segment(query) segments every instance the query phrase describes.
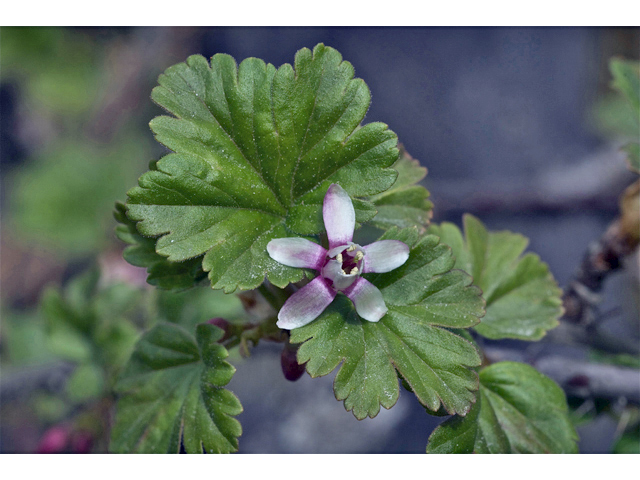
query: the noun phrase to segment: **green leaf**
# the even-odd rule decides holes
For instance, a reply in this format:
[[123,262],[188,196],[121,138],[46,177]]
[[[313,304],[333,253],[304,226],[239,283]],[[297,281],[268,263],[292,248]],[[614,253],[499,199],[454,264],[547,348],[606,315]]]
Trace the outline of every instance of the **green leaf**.
[[0,365],[20,366],[50,363],[55,359],[49,347],[49,342],[42,315],[36,310],[13,310],[2,307],[0,311],[2,322],[2,347],[0,357]]
[[[634,137],[638,139],[638,126],[640,123],[640,64],[638,61],[626,60],[619,58],[611,58],[609,66],[613,79],[611,86],[622,94],[633,108],[635,113],[632,118],[634,119]],[[640,173],[640,145],[636,142],[631,142],[622,149],[627,152],[627,160],[631,170]]]
[[427,453],[442,454],[459,454],[474,453],[475,443],[478,430],[478,417],[480,412],[481,392],[479,392],[475,403],[465,417],[455,415],[436,428],[430,437],[427,447]]
[[175,323],[190,331],[195,331],[196,325],[205,322],[214,317],[221,317],[229,320],[248,321],[246,313],[238,296],[225,294],[220,291],[214,291],[208,288],[195,288],[184,292],[162,291],[157,292],[157,315],[159,320],[171,323]]
[[99,275],[98,270],[91,270],[72,280],[63,291],[53,287],[46,288],[41,299],[40,307],[45,317],[49,349],[55,354],[61,357],[72,361],[81,362],[89,361],[92,357],[94,348],[91,335],[93,327],[97,322],[97,318],[91,306],[91,298],[97,287]]
[[392,229],[380,238],[401,240],[411,247],[409,260],[401,267],[389,273],[364,275],[381,290],[389,311],[378,323],[371,323],[358,317],[350,301],[341,294],[314,322],[291,331],[291,343],[302,343],[298,351],[298,360],[312,377],[327,375],[342,363],[334,382],[334,394],[359,419],[376,416],[381,406],[390,409],[397,401],[399,393],[398,373],[402,376],[422,404],[436,412],[441,405],[450,413],[466,414],[474,400],[473,391],[477,389],[478,381],[475,372],[468,368],[480,365],[479,353],[470,342],[451,332],[446,328],[467,328],[476,324],[483,313],[483,303],[478,289],[470,285],[471,278],[462,271],[450,271],[454,263],[450,248],[438,243],[436,236],[418,237],[417,227],[402,230]]
[[54,114],[56,118],[65,118],[65,127],[68,121],[81,116],[85,124],[87,114],[92,105],[104,90],[104,62],[103,58],[104,44],[94,36],[82,31],[55,27],[4,27],[2,34],[2,81],[19,85],[30,108],[38,110],[38,115],[44,116]]
[[640,356],[636,355],[623,353],[624,354],[611,354],[596,350],[590,350],[589,355],[590,361],[599,363],[623,366],[638,369],[640,369]]
[[121,394],[116,406],[115,424],[112,431],[110,450],[116,453],[178,453],[182,442],[187,453],[228,453],[237,451],[238,445],[237,437],[243,433],[239,422],[232,417],[242,413],[242,406],[234,394],[223,388],[232,378],[235,368],[224,360],[228,355],[227,350],[217,342],[223,335],[223,331],[213,325],[205,324],[198,325],[195,338],[184,329],[174,324],[158,324],[140,339],[125,370],[119,379],[116,389]]
[[[266,278],[279,287],[303,279],[303,270],[281,265],[267,256],[266,245],[272,239],[300,235],[318,235],[324,230],[321,212],[324,195],[331,183],[338,183],[354,197],[375,195],[389,188],[396,180],[397,172],[391,168],[398,156],[396,135],[379,122],[360,126],[369,106],[371,94],[363,80],[354,78],[354,68],[335,50],[319,43],[312,51],[303,48],[295,56],[295,69],[287,63],[279,68],[255,58],[245,59],[238,67],[232,57],[218,53],[209,62],[197,55],[167,69],[152,92],[152,99],[175,117],[157,117],[150,123],[156,139],[174,152],[164,157],[139,179],[139,185],[128,192],[127,215],[137,222],[137,229],[143,236],[156,237],[155,251],[172,262],[182,262],[202,256],[202,269],[208,273],[213,288],[231,292],[237,289],[254,289]],[[356,220],[361,223],[375,217],[376,209],[370,201],[355,199]]]
[[398,172],[398,178],[391,188],[384,192],[369,198],[377,208],[377,215],[369,222],[374,226],[386,230],[395,226],[401,228],[416,226],[423,231],[431,220],[433,204],[428,200],[430,194],[424,186],[416,185],[427,175],[427,169],[421,166],[419,162],[411,157],[403,148],[399,158],[393,166]]
[[528,365],[514,362],[499,362],[480,371],[480,394],[477,402],[466,417],[454,416],[435,429],[428,440],[427,453],[577,453],[577,435],[569,417],[565,395],[561,388],[550,379]]
[[78,366],[67,383],[66,388],[69,398],[74,401],[80,402],[99,397],[103,393],[104,383],[105,383],[104,374],[100,366],[89,363]]
[[93,268],[70,280],[63,290],[51,287],[44,291],[40,305],[46,324],[48,345],[51,352],[66,359],[81,363],[94,362],[109,371],[116,370],[124,364],[138,335],[138,331],[128,318],[129,314],[138,307],[141,291],[122,284],[114,284],[103,287],[99,284],[100,274],[98,268]]
[[612,87],[622,93],[634,108],[637,114],[636,119],[638,121],[637,115],[640,115],[640,63],[637,61],[626,60],[619,58],[614,58],[610,60],[609,68],[613,78]]
[[194,286],[207,277],[202,268],[202,257],[198,257],[182,262],[169,262],[165,256],[160,255],[155,251],[156,239],[152,237],[145,237],[139,234],[136,228],[136,223],[128,218],[126,214],[126,206],[118,201],[115,207],[114,216],[120,224],[116,228],[116,234],[118,238],[129,245],[123,252],[123,256],[126,261],[135,266],[147,268],[147,282],[159,288],[180,291]]
[[627,161],[630,169],[636,172],[636,173],[640,173],[640,144],[632,142],[623,147],[623,149],[627,154]]
[[107,248],[112,240],[109,234],[113,227],[110,214],[114,199],[122,195],[140,173],[142,166],[130,159],[146,155],[147,144],[132,134],[118,136],[110,147],[99,146],[83,138],[57,145],[47,145],[44,152],[33,158],[22,168],[12,172],[11,185],[12,192],[8,215],[12,232],[29,241],[46,247],[68,258],[84,257]]
[[456,258],[456,268],[462,269],[472,275],[475,284],[481,288],[486,302],[486,315],[475,329],[479,334],[492,339],[511,338],[525,340],[538,340],[544,336],[546,331],[558,326],[558,319],[562,314],[561,292],[547,266],[533,253],[522,254],[528,243],[526,237],[506,231],[489,233],[479,220],[469,214],[463,217],[465,239],[455,225],[448,223],[430,226],[429,232],[439,236],[443,243],[450,245]]
[[596,130],[606,139],[612,142],[617,142],[622,138],[637,138],[639,124],[638,113],[626,99],[626,98],[617,92],[612,91],[604,94],[594,102],[591,119]]
[[625,432],[616,442],[613,448],[613,453],[618,454],[640,454],[640,426],[636,426],[636,427]]

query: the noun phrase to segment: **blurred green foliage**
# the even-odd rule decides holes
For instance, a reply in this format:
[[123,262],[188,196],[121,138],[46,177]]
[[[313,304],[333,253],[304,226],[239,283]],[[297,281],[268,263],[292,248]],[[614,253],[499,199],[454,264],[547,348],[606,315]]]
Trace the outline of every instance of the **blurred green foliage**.
[[595,104],[594,111],[594,122],[596,127],[605,137],[615,140],[631,140],[622,148],[627,154],[627,161],[631,169],[640,173],[640,62],[613,57],[609,63],[609,68],[612,79],[610,85],[613,91],[606,95]]
[[33,241],[45,243],[47,247],[72,257],[94,253],[115,243],[113,231],[114,224],[111,214],[114,199],[125,196],[126,186],[139,172],[139,165],[134,159],[144,158],[148,150],[132,134],[105,147],[88,142],[67,140],[30,159],[30,164],[14,173],[12,187],[13,196],[10,200],[12,225],[21,236]]
[[151,156],[151,137],[142,118],[114,115],[113,126],[101,124],[109,90],[108,83],[119,77],[117,64],[110,57],[107,41],[98,29],[30,28],[2,28],[0,67],[2,84],[13,86],[16,120],[13,130],[25,148],[27,156],[22,163],[11,162],[15,167],[3,175],[3,187],[8,191],[4,223],[10,227],[11,235],[20,241],[45,247],[58,258],[71,259],[90,256],[116,242],[113,232],[114,223],[111,213],[114,200],[125,197],[126,191],[144,169]]
[[635,428],[631,429],[623,434],[620,438],[616,443],[613,449],[613,453],[624,454],[640,454],[640,425],[636,425]]
[[[97,448],[105,450],[108,424],[104,416],[114,398],[112,387],[142,331],[161,321],[171,321],[195,332],[195,325],[218,315],[236,319],[243,308],[238,298],[201,288],[174,294],[112,280],[95,267],[75,275],[79,266],[103,251],[124,247],[114,234],[113,203],[126,198],[126,192],[156,155],[145,108],[132,109],[126,89],[150,91],[154,76],[136,78],[137,86],[125,77],[130,60],[127,43],[135,39],[125,29],[1,28],[0,81],[11,101],[10,137],[24,154],[19,158],[3,158],[3,235],[19,248],[45,250],[56,264],[66,263],[71,278],[62,285],[51,285],[42,293],[40,305],[15,305],[12,298],[3,297],[0,360],[4,381],[11,381],[29,371],[46,372],[57,365],[70,364],[72,372],[63,385],[37,383],[27,388],[29,397],[3,397],[2,416],[18,414],[33,420],[40,430],[52,425],[70,423],[104,437]],[[154,108],[149,100],[145,107]]]
[[[636,113],[640,112],[640,65],[638,61],[626,60],[619,58],[612,58],[610,62],[610,70],[613,77],[612,87],[622,93],[633,108]],[[640,119],[636,116],[636,124],[640,123]]]
[[105,445],[108,433],[107,424],[100,424],[100,415],[109,410],[114,398],[113,387],[142,332],[158,323],[170,322],[195,335],[197,325],[216,317],[224,317],[231,322],[238,321],[243,315],[244,310],[238,297],[202,287],[175,293],[118,282],[106,283],[98,268],[92,268],[73,278],[62,287],[52,285],[43,292],[39,310],[25,312],[3,312],[2,348],[0,360],[3,376],[20,375],[24,367],[70,362],[72,371],[61,390],[36,389],[30,392],[26,402],[3,401],[3,417],[10,408],[22,408],[34,412],[40,424],[49,425],[64,422],[77,423],[93,417],[92,430],[100,438],[99,444]]
[[2,54],[0,58],[0,80],[4,82],[10,81],[19,83],[22,94],[30,106],[42,112],[72,116],[86,114],[100,90],[101,72],[100,68],[101,54],[98,43],[88,30],[75,30],[58,28],[2,27]]
[[47,343],[46,333],[44,328],[41,314],[37,311],[20,312],[7,309],[2,310],[2,348],[0,352],[0,364],[5,370],[8,366],[19,367],[37,365],[49,362],[55,358],[49,349]]
[[50,350],[57,356],[87,367],[79,373],[83,381],[78,380],[76,384],[89,383],[102,383],[97,378],[96,367],[102,368],[107,372],[116,372],[125,362],[138,335],[135,318],[141,315],[139,311],[142,297],[142,291],[125,284],[114,284],[101,289],[99,283],[100,275],[99,270],[93,269],[75,278],[62,290],[57,287],[50,287],[44,292],[41,303],[41,308],[46,321],[47,336]]
[[232,323],[245,317],[243,307],[238,297],[203,287],[198,287],[177,293],[136,286],[120,282],[104,284],[98,268],[91,268],[70,280],[64,287],[51,285],[43,293],[39,310],[22,313],[3,311],[3,339],[1,360],[3,367],[34,365],[58,359],[62,359],[78,364],[95,364],[115,375],[126,361],[141,332],[160,322],[174,323],[191,332],[195,331],[196,325],[215,317],[223,317]]
[[53,286],[44,291],[41,303],[41,311],[45,321],[48,350],[55,356],[76,363],[78,367],[70,381],[73,396],[84,398],[87,392],[102,393],[102,386],[111,386],[115,377],[128,359],[133,347],[141,332],[162,321],[174,323],[193,333],[197,325],[215,317],[223,317],[232,320],[241,316],[243,310],[241,302],[236,296],[228,295],[202,287],[176,293],[137,287],[123,283],[100,285],[100,270],[93,268],[74,278],[63,288]]
[[637,138],[638,132],[638,121],[636,112],[630,103],[617,92],[612,92],[602,96],[594,105],[593,114],[593,122],[598,131],[606,138],[610,139],[629,138]]

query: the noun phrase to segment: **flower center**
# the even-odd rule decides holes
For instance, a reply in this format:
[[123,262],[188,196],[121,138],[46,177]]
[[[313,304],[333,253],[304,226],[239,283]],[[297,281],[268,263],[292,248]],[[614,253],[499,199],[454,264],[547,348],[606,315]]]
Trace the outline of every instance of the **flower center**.
[[360,273],[362,260],[364,256],[364,252],[356,244],[352,244],[345,250],[341,253],[337,254],[335,258],[342,266],[342,271],[348,275],[355,275]]
[[351,243],[347,246],[336,247],[333,251],[329,251],[326,262],[321,271],[322,276],[331,281],[334,289],[338,291],[342,291],[350,286],[362,272],[364,259],[364,251],[359,245]]

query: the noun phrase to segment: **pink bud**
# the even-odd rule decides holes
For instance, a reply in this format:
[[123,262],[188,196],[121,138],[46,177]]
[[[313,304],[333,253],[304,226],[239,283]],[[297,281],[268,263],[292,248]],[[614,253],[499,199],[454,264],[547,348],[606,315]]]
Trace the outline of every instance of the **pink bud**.
[[70,432],[68,428],[63,426],[57,425],[47,430],[40,439],[36,452],[42,454],[61,453],[65,451],[70,437]]
[[305,366],[298,363],[297,358],[297,345],[293,345],[288,342],[286,342],[282,351],[281,358],[281,364],[283,373],[285,378],[290,381],[296,381],[305,373]]
[[209,319],[206,323],[214,325],[220,328],[225,332],[223,337],[218,341],[219,343],[224,341],[228,339],[231,335],[231,324],[226,320],[220,317]]

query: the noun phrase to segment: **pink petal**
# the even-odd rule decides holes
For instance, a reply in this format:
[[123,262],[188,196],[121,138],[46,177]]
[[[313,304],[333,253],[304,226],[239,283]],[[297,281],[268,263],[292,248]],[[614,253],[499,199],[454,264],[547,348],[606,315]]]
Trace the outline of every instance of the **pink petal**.
[[378,322],[388,311],[380,290],[371,283],[360,276],[352,286],[343,292],[354,304],[357,312],[359,316],[371,322]]
[[267,250],[272,259],[282,264],[293,267],[302,268],[310,268],[320,270],[324,261],[327,251],[321,246],[304,238],[296,237],[290,238],[283,238],[271,240],[267,246]]
[[329,242],[329,248],[331,249],[337,246],[344,245],[352,241],[355,224],[355,212],[350,198],[348,194],[343,188],[336,184],[332,184],[329,188],[325,196],[323,204],[323,218]]
[[291,330],[306,325],[318,317],[333,300],[336,294],[327,283],[327,282],[322,276],[318,276],[308,284],[292,295],[285,303],[279,312],[277,326],[282,329]]
[[388,272],[397,268],[405,263],[409,256],[409,248],[405,243],[395,240],[382,240],[362,247],[365,253],[363,271],[363,273],[371,272],[380,273]]

